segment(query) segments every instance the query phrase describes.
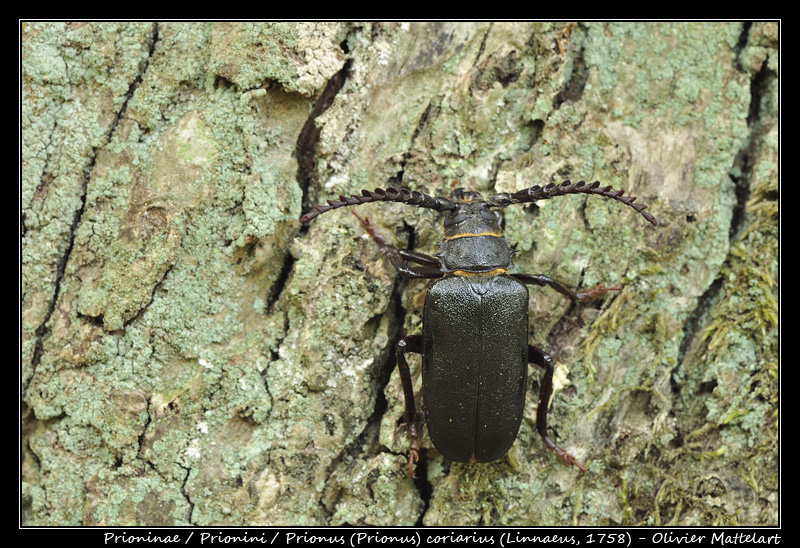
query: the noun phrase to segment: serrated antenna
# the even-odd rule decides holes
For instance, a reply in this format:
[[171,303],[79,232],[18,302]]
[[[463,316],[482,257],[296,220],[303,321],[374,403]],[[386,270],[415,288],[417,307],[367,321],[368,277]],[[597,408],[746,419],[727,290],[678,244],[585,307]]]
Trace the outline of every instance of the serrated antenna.
[[521,203],[530,203],[558,196],[581,193],[601,196],[613,199],[631,207],[644,216],[647,221],[657,227],[657,222],[654,216],[645,210],[648,206],[634,203],[637,197],[623,196],[624,190],[613,190],[612,186],[600,187],[599,181],[587,185],[584,180],[573,184],[568,180],[558,185],[552,183],[542,187],[537,185],[514,193],[500,193],[485,200],[486,204],[492,207],[505,207],[509,205]]
[[385,189],[377,188],[373,191],[362,190],[361,195],[339,196],[339,200],[327,200],[327,205],[317,205],[310,211],[299,218],[302,223],[308,222],[321,214],[331,210],[343,207],[360,205],[365,203],[378,202],[399,202],[418,207],[432,209],[440,212],[452,210],[458,207],[457,203],[447,198],[435,197],[416,191],[412,191],[404,188],[398,189],[389,187]]

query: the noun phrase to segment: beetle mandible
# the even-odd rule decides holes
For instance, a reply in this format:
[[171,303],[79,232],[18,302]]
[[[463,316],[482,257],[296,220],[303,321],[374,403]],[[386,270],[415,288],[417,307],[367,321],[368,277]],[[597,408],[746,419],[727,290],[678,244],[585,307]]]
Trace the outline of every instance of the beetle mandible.
[[444,457],[457,462],[487,462],[503,457],[515,440],[522,420],[527,382],[527,362],[544,368],[537,411],[536,428],[546,447],[567,463],[585,471],[573,456],[556,445],[547,432],[548,403],[552,394],[554,365],[546,352],[528,343],[528,284],[548,286],[575,301],[586,301],[621,287],[606,288],[601,284],[585,291],[574,292],[561,283],[543,275],[507,273],[512,266],[513,249],[502,234],[499,214],[491,209],[580,193],[611,198],[633,208],[655,226],[657,221],[635,197],[623,196],[624,192],[592,183],[565,181],[559,185],[536,186],[513,193],[501,193],[485,199],[475,192],[456,188],[449,198],[432,196],[402,188],[363,190],[361,195],[344,196],[315,207],[299,219],[303,224],[332,209],[380,201],[397,202],[447,213],[439,253],[433,256],[394,247],[369,219],[352,212],[402,277],[410,279],[437,279],[427,289],[423,313],[423,333],[404,337],[396,346],[396,356],[403,387],[405,403],[404,419],[409,429],[410,445],[408,463],[409,475],[414,476],[414,465],[419,459],[419,424],[410,372],[405,356],[406,352],[423,354],[422,393],[425,422],[433,445]]

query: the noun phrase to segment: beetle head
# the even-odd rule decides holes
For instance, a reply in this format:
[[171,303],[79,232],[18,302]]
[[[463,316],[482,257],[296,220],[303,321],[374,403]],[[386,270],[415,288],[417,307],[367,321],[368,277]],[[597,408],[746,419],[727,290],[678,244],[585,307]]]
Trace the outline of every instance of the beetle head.
[[451,198],[457,200],[455,209],[449,211],[444,220],[445,238],[454,238],[464,235],[472,235],[481,234],[498,236],[502,235],[499,212],[493,211],[477,192],[457,189],[452,194]]

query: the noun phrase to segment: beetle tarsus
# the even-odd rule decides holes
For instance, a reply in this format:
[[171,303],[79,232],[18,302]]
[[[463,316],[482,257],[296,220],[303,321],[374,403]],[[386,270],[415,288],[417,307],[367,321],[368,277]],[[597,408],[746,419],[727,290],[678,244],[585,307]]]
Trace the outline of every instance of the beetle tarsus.
[[408,469],[410,478],[417,479],[414,473],[414,464],[419,461],[419,452],[418,431],[416,419],[415,419],[410,422],[409,429],[410,444],[408,462]]
[[419,459],[419,453],[415,450],[410,450],[408,460],[408,467],[409,477],[412,479],[418,479],[414,472],[414,465]]
[[382,248],[387,246],[392,247],[388,240],[372,222],[369,217],[363,217],[355,210],[351,210],[351,212],[360,222],[362,226],[377,244]]
[[606,288],[603,283],[597,285],[584,291],[576,292],[576,300],[580,302],[585,302],[603,295],[610,291],[618,291],[622,290],[622,286],[617,286]]
[[573,465],[583,472],[587,470],[579,463],[575,457],[558,446],[548,437],[544,437],[543,440],[547,448],[555,453],[557,457],[567,464],[569,465]]

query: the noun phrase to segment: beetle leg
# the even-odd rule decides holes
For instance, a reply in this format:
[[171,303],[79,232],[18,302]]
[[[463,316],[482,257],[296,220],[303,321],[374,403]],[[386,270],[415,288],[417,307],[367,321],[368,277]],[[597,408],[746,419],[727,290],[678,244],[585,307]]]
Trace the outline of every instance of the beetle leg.
[[410,443],[408,464],[409,476],[415,479],[414,472],[414,465],[419,459],[419,444],[418,440],[419,434],[413,387],[409,366],[405,358],[405,352],[412,352],[422,354],[423,347],[422,342],[422,335],[412,335],[406,337],[398,342],[396,346],[396,357],[404,392],[405,406],[406,407],[404,419],[409,428],[409,433]]
[[[405,278],[413,279],[424,278],[440,278],[444,275],[441,269],[441,262],[435,257],[407,250],[399,250],[390,244],[388,240],[371,221],[368,217],[362,217],[355,211],[350,212],[358,218],[363,227],[377,244],[382,252],[390,261],[399,273]],[[412,267],[406,266],[405,261],[413,262],[423,265],[418,267]]]
[[570,465],[574,465],[583,472],[587,471],[582,465],[577,462],[576,458],[559,447],[554,443],[547,433],[547,417],[549,400],[552,394],[554,368],[551,357],[547,353],[534,346],[528,345],[528,361],[544,368],[545,372],[541,382],[536,423],[537,430],[547,448],[555,453],[561,460]]
[[599,297],[610,291],[618,291],[622,289],[621,285],[607,288],[602,283],[595,286],[584,291],[574,292],[561,283],[553,279],[543,275],[537,275],[520,273],[510,275],[525,284],[535,284],[541,286],[549,286],[574,301],[583,302]]
[[617,286],[606,288],[603,283],[597,285],[584,291],[578,292],[576,294],[578,301],[583,302],[599,297],[605,294],[609,291],[621,291],[623,286]]
[[413,251],[402,249],[398,250],[400,254],[405,260],[427,266],[433,266],[440,270],[441,267],[441,262],[438,258]]

